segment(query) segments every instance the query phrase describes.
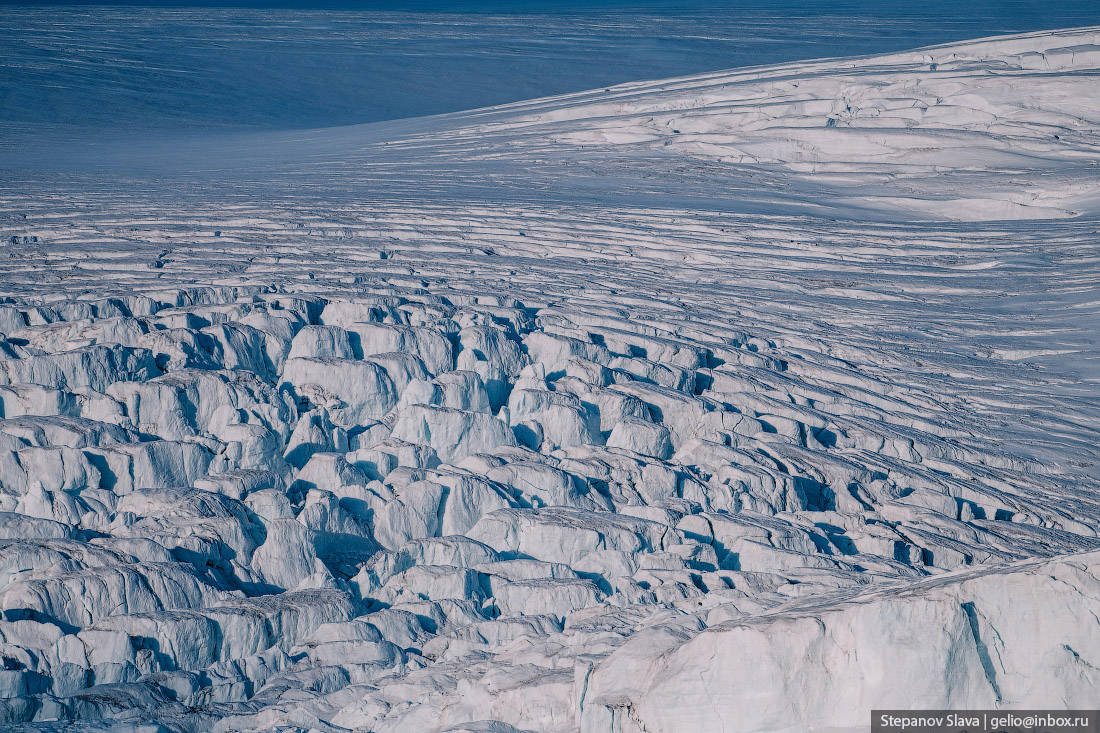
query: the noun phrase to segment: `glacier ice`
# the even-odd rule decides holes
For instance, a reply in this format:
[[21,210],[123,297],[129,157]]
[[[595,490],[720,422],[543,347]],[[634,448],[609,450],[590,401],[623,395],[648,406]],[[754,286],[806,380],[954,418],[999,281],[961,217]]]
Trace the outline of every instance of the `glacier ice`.
[[[316,730],[625,733],[713,730],[745,733],[863,730],[872,707],[1090,707],[1100,664],[1100,488],[1096,378],[1095,222],[1100,30],[1080,29],[980,41],[881,57],[804,63],[636,84],[437,119],[393,141],[361,140],[363,127],[318,133],[285,169],[310,191],[287,202],[265,166],[234,173],[237,198],[197,203],[208,170],[166,182],[162,201],[121,180],[97,189],[80,176],[4,187],[3,227],[21,242],[0,263],[0,724],[12,727],[193,731]],[[313,194],[315,186],[363,191],[385,178],[391,199]],[[240,152],[263,158],[266,143],[251,141]]]

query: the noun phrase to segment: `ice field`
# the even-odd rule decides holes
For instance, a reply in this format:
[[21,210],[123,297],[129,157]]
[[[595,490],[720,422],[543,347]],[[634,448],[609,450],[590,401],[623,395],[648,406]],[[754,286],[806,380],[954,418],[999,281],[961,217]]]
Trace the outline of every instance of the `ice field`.
[[6,730],[582,732],[862,732],[873,708],[1093,708],[1100,672],[1100,26],[621,83],[436,116],[297,130],[272,120],[243,129],[102,129],[93,137],[74,116],[37,131],[31,114],[6,120],[0,171],[0,716]]

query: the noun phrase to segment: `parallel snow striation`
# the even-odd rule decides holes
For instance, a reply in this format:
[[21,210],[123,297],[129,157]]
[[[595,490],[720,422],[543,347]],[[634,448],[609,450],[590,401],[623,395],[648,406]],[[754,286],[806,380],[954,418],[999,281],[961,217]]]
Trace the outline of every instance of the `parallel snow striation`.
[[[769,68],[625,87],[420,122],[416,131],[363,127],[322,132],[267,161],[271,140],[244,140],[179,161],[163,179],[126,163],[112,173],[12,171],[4,186],[5,302],[0,307],[0,546],[4,721],[46,730],[72,719],[181,730],[774,731],[860,729],[872,707],[949,706],[1088,706],[1100,653],[1097,567],[1099,550],[1095,207],[1097,31],[1090,29],[976,42],[894,56]],[[220,172],[202,170],[226,152]]]

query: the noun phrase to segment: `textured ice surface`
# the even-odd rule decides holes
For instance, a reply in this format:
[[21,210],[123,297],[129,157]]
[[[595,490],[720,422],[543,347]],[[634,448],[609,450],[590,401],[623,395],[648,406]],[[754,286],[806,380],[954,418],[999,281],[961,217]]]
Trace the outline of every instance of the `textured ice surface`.
[[66,147],[51,157],[9,156],[2,184],[0,419],[0,713],[4,722],[62,729],[55,719],[156,730],[583,731],[858,731],[872,707],[1089,707],[1100,667],[1100,558],[1097,250],[1100,29],[999,38],[880,57],[796,64],[644,83],[408,123],[184,141],[174,150]]

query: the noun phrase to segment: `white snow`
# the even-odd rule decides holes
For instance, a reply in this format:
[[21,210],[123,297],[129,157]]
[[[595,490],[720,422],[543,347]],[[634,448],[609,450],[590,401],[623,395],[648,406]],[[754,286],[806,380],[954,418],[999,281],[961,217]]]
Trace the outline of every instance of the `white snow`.
[[140,161],[124,147],[61,147],[54,160],[12,155],[0,180],[0,504],[0,723],[60,731],[70,719],[152,730],[489,731],[798,733],[866,729],[871,708],[1092,707],[1100,656],[1100,364],[1097,229],[1100,212],[1100,28],[992,38],[889,55],[795,63],[639,83],[402,123],[210,137]]

